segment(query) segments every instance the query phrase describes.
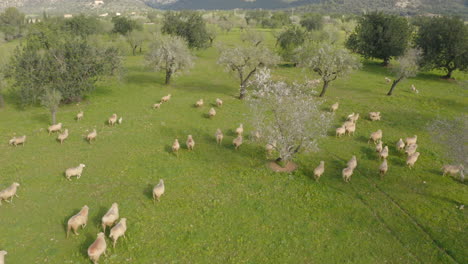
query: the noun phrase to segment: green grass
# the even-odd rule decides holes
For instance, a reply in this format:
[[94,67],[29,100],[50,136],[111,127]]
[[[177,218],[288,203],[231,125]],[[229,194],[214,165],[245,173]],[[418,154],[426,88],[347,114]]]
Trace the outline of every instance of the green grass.
[[[467,263],[468,225],[466,210],[458,210],[455,206],[468,203],[467,186],[441,175],[440,167],[447,162],[439,147],[432,142],[425,130],[426,124],[439,116],[454,117],[466,111],[468,93],[455,83],[442,80],[432,73],[420,74],[417,78],[400,83],[392,97],[384,96],[389,86],[383,81],[388,71],[373,62],[365,62],[364,68],[348,78],[333,82],[326,97],[326,107],[339,100],[340,108],[336,114],[331,134],[350,112],[359,112],[363,118],[369,111],[382,111],[382,122],[371,122],[364,118],[359,120],[355,137],[337,138],[330,136],[320,141],[320,152],[298,156],[299,170],[290,175],[273,173],[266,166],[263,146],[247,141],[237,152],[232,146],[233,132],[240,122],[245,124],[247,133],[253,130],[247,123],[248,108],[236,98],[238,91],[237,81],[216,64],[217,54],[215,48],[197,52],[196,67],[188,74],[175,79],[171,87],[163,87],[163,74],[148,72],[143,66],[143,56],[126,57],[127,76],[121,81],[104,80],[82,104],[62,106],[57,117],[70,131],[70,139],[61,145],[44,131],[50,121],[46,110],[38,107],[17,108],[15,96],[7,95],[7,107],[0,110],[0,189],[17,180],[21,185],[13,204],[4,203],[0,208],[0,249],[8,250],[7,263],[90,263],[85,251],[100,231],[100,219],[114,201],[120,204],[120,216],[128,219],[127,238],[119,241],[116,249],[110,248],[100,263]],[[371,145],[367,144],[367,135],[380,128],[384,131],[384,142],[390,146],[389,171],[382,181],[378,175],[379,161]],[[413,171],[404,166],[405,156],[394,149],[397,139],[418,134],[421,156]],[[65,222],[85,204],[91,208],[88,226],[78,235],[65,239]],[[192,134],[196,142],[195,152],[188,152],[183,148],[178,158],[169,151],[175,137],[184,143],[188,134]],[[358,157],[358,167],[349,185],[341,180],[341,170],[353,154]],[[285,67],[274,69],[275,76],[289,80],[302,80],[307,74],[299,69]],[[159,204],[152,205],[151,189],[161,178],[166,181],[166,193]],[[86,163],[83,175],[79,180],[67,181],[63,175],[64,169]],[[204,116],[217,96],[226,102],[212,121]],[[312,180],[312,171],[321,159],[326,162],[326,171],[319,183]],[[9,147],[6,142],[15,134],[29,136],[25,147]],[[113,112],[124,118],[122,125],[111,128],[104,123]],[[172,100],[157,111],[150,106],[168,93],[172,93]],[[91,145],[83,141],[87,131],[97,127],[98,139]],[[216,146],[214,134],[219,126],[226,133],[223,146]],[[218,41],[237,42],[238,30],[220,37]],[[200,110],[191,106],[201,97],[208,104]],[[85,119],[77,123],[73,118],[81,108],[85,113]],[[420,91],[419,95],[412,94],[408,89],[413,82]],[[459,73],[458,78],[467,78]]]

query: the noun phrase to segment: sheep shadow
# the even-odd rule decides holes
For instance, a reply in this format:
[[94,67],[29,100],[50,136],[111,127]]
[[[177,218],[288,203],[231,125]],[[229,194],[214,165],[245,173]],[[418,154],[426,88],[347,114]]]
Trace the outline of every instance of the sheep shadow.
[[169,154],[173,154],[172,145],[167,145],[164,147],[164,151],[168,153]]
[[148,183],[146,187],[145,187],[143,191],[143,195],[147,198],[151,200],[153,200],[153,190],[154,186]]
[[97,213],[92,219],[92,223],[97,224],[100,230],[101,224],[102,216],[104,216],[107,212],[111,206],[111,204],[110,203],[108,208],[107,208],[103,206],[100,206]]
[[209,114],[205,113],[201,115],[203,116],[202,117],[209,120],[213,120],[212,119]]
[[367,136],[360,135],[362,136],[357,136],[356,139],[357,141],[369,144],[373,143],[371,142],[369,142],[369,138],[365,137]]
[[366,159],[371,160],[379,160],[378,153],[373,149],[369,147],[360,147],[361,153],[363,153],[366,158]]
[[87,251],[90,245],[96,240],[97,236],[97,233],[94,237],[92,234],[86,233],[85,236],[85,240],[80,244],[79,249],[80,247],[80,252],[85,258],[89,258]]
[[389,160],[393,166],[394,165],[401,167],[405,167],[406,165],[406,159],[402,160],[404,159],[398,158],[389,158]]

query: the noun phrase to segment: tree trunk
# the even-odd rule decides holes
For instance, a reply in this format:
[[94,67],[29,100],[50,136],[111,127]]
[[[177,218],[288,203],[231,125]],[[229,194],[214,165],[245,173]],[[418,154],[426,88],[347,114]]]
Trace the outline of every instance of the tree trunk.
[[391,88],[387,94],[387,96],[391,96],[393,92],[394,89],[400,81],[402,79],[397,79],[399,80],[394,80],[392,84]]
[[450,79],[452,78],[452,74],[454,70],[455,69],[449,68],[447,70],[447,74],[441,78],[446,79]]
[[385,67],[389,65],[390,59],[391,58],[384,58],[382,65]]
[[168,85],[170,84],[171,80],[172,72],[169,70],[167,70],[166,73],[165,84]]
[[0,94],[0,108],[3,108],[4,106],[4,99],[2,94]]
[[140,45],[139,48],[139,52],[141,55],[142,51],[142,45]]
[[324,96],[329,85],[329,81],[324,81],[324,82],[321,93],[320,93],[319,97],[323,97]]
[[240,92],[239,99],[242,99],[240,100],[244,99],[247,92],[246,87],[246,83],[244,82],[242,82],[240,86]]
[[56,111],[51,111],[52,119],[52,125],[55,125],[56,123]]
[[136,55],[136,50],[138,46],[134,45],[136,46],[132,46],[133,57],[134,56]]

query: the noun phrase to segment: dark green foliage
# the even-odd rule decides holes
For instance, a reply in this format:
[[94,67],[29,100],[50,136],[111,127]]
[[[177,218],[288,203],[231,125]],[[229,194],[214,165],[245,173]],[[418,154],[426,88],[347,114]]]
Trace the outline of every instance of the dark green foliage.
[[394,15],[390,15],[379,12],[372,12],[361,17],[356,28],[354,33],[351,34],[346,43],[346,47],[354,52],[362,55],[367,58],[373,58],[382,59],[384,65],[388,65],[389,61],[393,57],[401,56],[407,48],[411,33],[411,29],[406,18]]
[[447,72],[445,78],[451,78],[453,71],[457,69],[462,70],[468,70],[468,28],[461,19],[453,17],[438,17],[434,18],[419,19],[416,23],[419,27],[418,33],[415,41],[417,46],[423,51],[423,59],[422,64],[428,69],[442,69]]
[[112,18],[112,21],[114,25],[113,32],[116,33],[123,35],[127,35],[126,34],[135,30],[140,30],[142,29],[142,25],[141,25],[135,21],[122,16],[117,16]]
[[291,61],[293,56],[294,50],[305,42],[306,38],[306,33],[301,27],[297,26],[291,26],[284,30],[277,38],[277,44],[280,49],[280,54],[283,58],[283,59],[287,61]]
[[290,24],[289,16],[288,13],[284,12],[273,12],[273,13],[270,18],[264,18],[261,22],[262,27],[267,28],[279,28],[286,25]]
[[209,35],[207,31],[206,24],[199,12],[191,11],[185,11],[181,12],[167,12],[164,17],[163,25],[162,30],[163,33],[182,37],[188,42],[190,48],[205,48],[209,46]]
[[65,20],[63,26],[63,30],[67,31],[73,34],[83,36],[81,37],[86,37],[90,35],[98,33],[100,29],[99,26],[100,26],[100,22],[97,18],[89,16],[89,17],[84,15],[81,15],[68,19]]
[[270,16],[268,11],[260,10],[254,10],[250,11],[247,11],[245,15],[245,19],[247,23],[249,25],[255,22],[260,23],[265,19],[268,19],[269,17]]
[[300,24],[309,31],[316,30],[321,30],[323,27],[323,19],[321,15],[317,14],[310,14],[305,16],[301,19],[301,20]]
[[4,37],[6,41],[10,41],[19,37],[21,37],[23,29],[25,25],[25,14],[19,12],[15,7],[11,7],[6,9],[3,13],[0,14],[0,31],[4,33]]

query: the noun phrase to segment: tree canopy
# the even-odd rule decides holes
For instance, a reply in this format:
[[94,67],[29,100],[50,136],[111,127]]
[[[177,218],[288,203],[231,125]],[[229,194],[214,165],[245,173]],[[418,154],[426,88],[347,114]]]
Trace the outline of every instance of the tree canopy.
[[167,12],[164,16],[163,26],[161,30],[163,33],[182,37],[187,41],[190,48],[205,48],[209,46],[210,36],[207,30],[205,21],[203,19],[200,13],[193,11],[183,11],[181,12]]
[[140,30],[143,28],[142,27],[137,21],[127,18],[123,16],[116,16],[112,18],[112,21],[114,25],[113,30],[114,33],[118,33],[122,35],[125,35],[135,30]]
[[294,25],[296,26],[291,26],[281,32],[277,38],[277,44],[281,50],[279,52],[283,59],[287,61],[291,61],[293,59],[294,51],[305,42],[307,37],[305,32],[300,26]]
[[11,7],[4,10],[4,12],[0,14],[0,31],[4,33],[4,37],[6,41],[12,40],[21,36],[23,29],[25,25],[25,14],[21,13],[17,8]]
[[396,65],[392,69],[393,74],[394,72],[395,78],[392,84],[391,88],[387,94],[388,96],[392,95],[394,89],[399,82],[407,78],[414,77],[419,71],[419,65],[421,57],[421,51],[417,49],[408,49],[403,56],[399,57]]

